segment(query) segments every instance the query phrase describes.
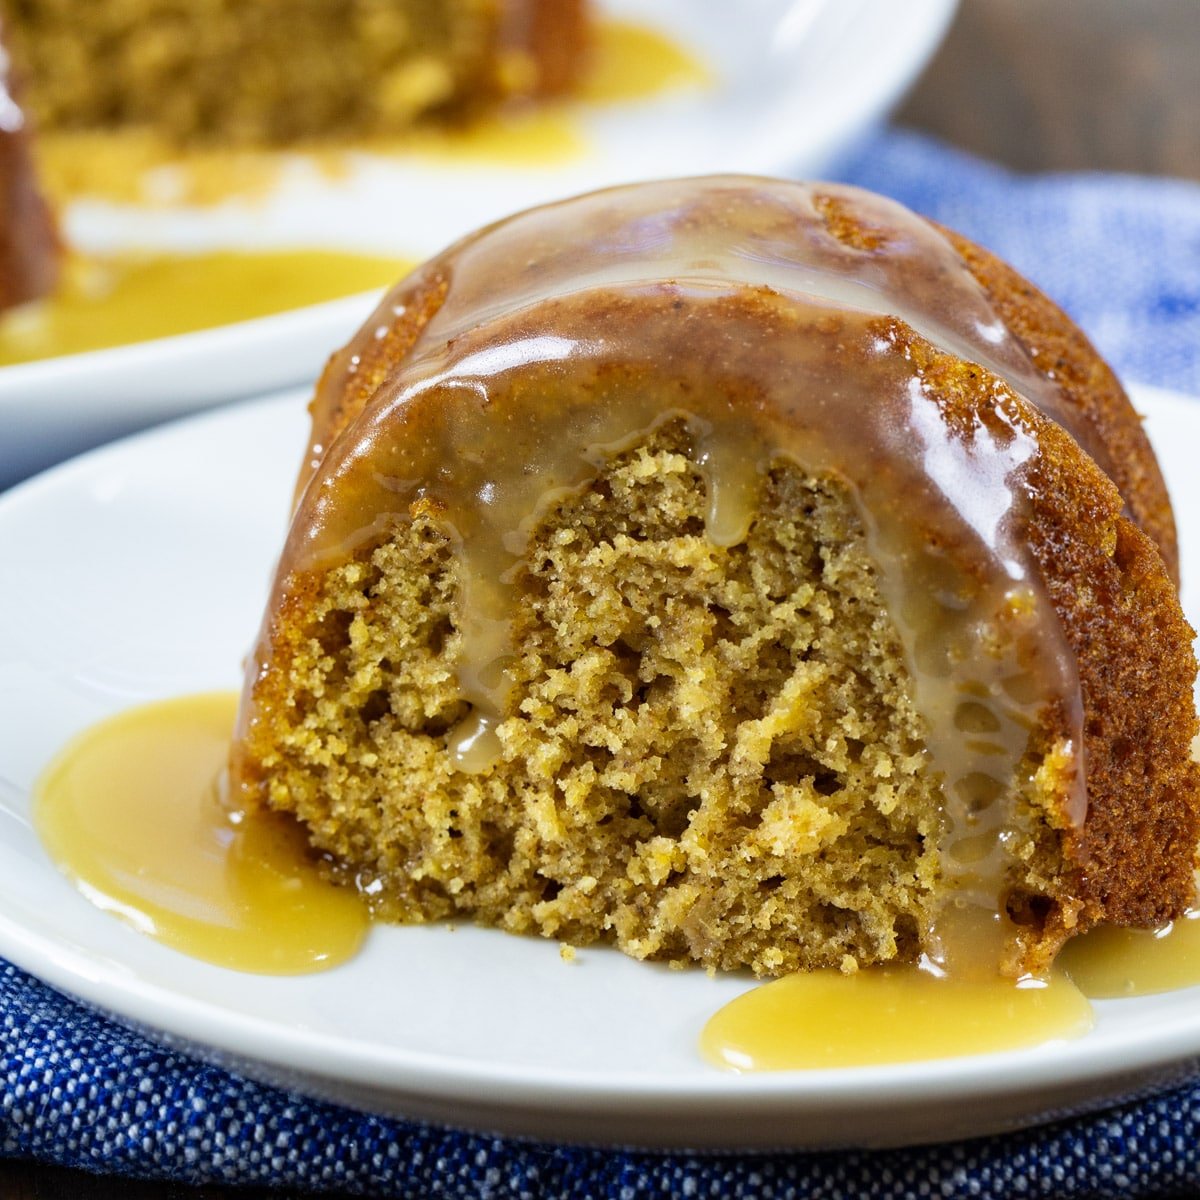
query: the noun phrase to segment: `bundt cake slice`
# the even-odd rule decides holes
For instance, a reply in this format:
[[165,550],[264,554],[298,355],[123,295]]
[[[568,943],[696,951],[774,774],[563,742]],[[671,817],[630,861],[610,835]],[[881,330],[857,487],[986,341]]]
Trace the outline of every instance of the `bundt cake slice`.
[[1191,900],[1198,814],[1191,639],[1174,587],[1175,533],[1162,480],[1138,421],[1115,380],[1064,316],[999,262],[886,200],[843,187],[718,177],[615,189],[516,216],[461,242],[398,285],[321,380],[296,510],[247,682],[230,774],[241,801],[295,813],[335,872],[365,891],[383,917],[407,923],[456,916],[578,943],[607,939],[634,956],[766,974],[917,959],[1017,973],[1043,970],[1066,938],[1100,921],[1151,926],[1180,913]]
[[38,188],[31,156],[26,116],[18,101],[18,91],[0,25],[0,311],[41,298],[54,289],[59,273],[60,247],[52,215]]
[[554,94],[566,90],[580,75],[589,39],[586,0],[335,0],[298,4],[277,0],[94,0],[83,6],[55,0],[22,0],[10,8],[17,51],[30,73],[32,108],[43,129],[149,128],[179,143],[285,144],[310,139],[394,134],[416,121],[506,99]]

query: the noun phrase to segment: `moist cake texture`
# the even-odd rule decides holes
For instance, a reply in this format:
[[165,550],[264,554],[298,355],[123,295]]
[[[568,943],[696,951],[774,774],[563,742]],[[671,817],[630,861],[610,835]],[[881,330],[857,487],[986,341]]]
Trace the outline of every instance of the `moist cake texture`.
[[564,90],[578,73],[586,39],[584,0],[323,0],[319,3],[282,3],[276,0],[93,0],[84,6],[70,0],[7,0],[6,7],[18,57],[29,73],[31,107],[43,129],[150,128],[181,142],[286,143],[305,139],[388,134],[424,117],[512,96],[542,95]]
[[364,890],[385,918],[409,922],[457,916],[579,944],[607,939],[634,956],[768,974],[929,958],[952,970],[982,962],[1013,974],[1044,970],[1065,938],[1100,921],[1153,926],[1190,903],[1197,827],[1191,637],[1175,594],[1175,531],[1160,474],[1128,400],[1079,332],[1041,296],[986,253],[879,198],[847,188],[719,177],[617,189],[515,217],[460,243],[398,285],[322,378],[291,530],[249,674],[230,771],[236,796],[296,814],[335,872]]

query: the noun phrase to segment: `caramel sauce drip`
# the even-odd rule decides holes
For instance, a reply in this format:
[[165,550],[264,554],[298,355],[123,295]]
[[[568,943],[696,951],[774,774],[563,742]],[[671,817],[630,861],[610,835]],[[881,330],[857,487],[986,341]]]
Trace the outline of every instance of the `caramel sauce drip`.
[[1047,980],[947,979],[909,967],[868,969],[846,977],[831,970],[791,975],[748,991],[721,1009],[706,1024],[700,1038],[700,1051],[712,1064],[735,1072],[826,1069],[916,1061],[1007,1051],[1083,1036],[1095,1023],[1090,1004],[1073,982],[1055,968]]
[[1089,996],[1100,999],[1140,996],[1200,985],[1200,907],[1194,907],[1182,917],[1156,930],[1101,926],[1069,942],[1059,957],[1060,968]]
[[[736,545],[751,526],[764,473],[784,461],[844,481],[855,495],[928,732],[927,753],[944,795],[943,867],[956,896],[925,939],[932,961],[950,964],[954,928],[1001,946],[1012,784],[1031,749],[1030,734],[1047,710],[1062,718],[1068,821],[1082,823],[1087,802],[1080,755],[1081,703],[1076,666],[1022,532],[1028,496],[1023,473],[1037,449],[1036,422],[1014,392],[1066,427],[1103,463],[1098,439],[1029,361],[953,248],[934,228],[894,203],[847,188],[732,178],[619,188],[519,215],[461,242],[394,289],[356,339],[332,361],[314,403],[314,435],[293,527],[277,575],[276,589],[356,553],[420,506],[436,515],[454,547],[460,576],[458,686],[472,713],[447,739],[460,769],[484,772],[504,754],[503,723],[512,706],[506,667],[519,574],[530,531],[554,501],[591,481],[609,457],[671,420],[685,421],[708,490],[707,533],[717,547]],[[379,328],[390,329],[412,298],[438,291],[443,300],[399,362],[331,446],[325,437]],[[969,418],[953,415],[926,376],[939,369],[939,350],[978,365],[976,394],[986,397]]]
[[209,693],[135,708],[94,726],[65,748],[39,781],[34,802],[36,826],[49,855],[89,901],[172,948],[217,965],[265,974],[293,974],[327,969],[353,956],[368,930],[367,904],[356,892],[327,882],[308,850],[304,831],[290,819],[268,812],[232,808],[219,786],[236,711],[236,695]]
[[1084,1035],[1095,1023],[1090,1001],[1132,998],[1200,985],[1200,906],[1157,930],[1101,926],[1069,941],[1046,979],[1007,979],[998,977],[986,957],[996,938],[987,928],[948,939],[955,949],[970,956],[944,972],[926,957],[920,965],[866,970],[847,976],[830,970],[792,975],[753,989],[723,1007],[706,1022],[699,1039],[701,1053],[716,1066],[735,1071],[815,1069],[935,1059],[1016,1049]]

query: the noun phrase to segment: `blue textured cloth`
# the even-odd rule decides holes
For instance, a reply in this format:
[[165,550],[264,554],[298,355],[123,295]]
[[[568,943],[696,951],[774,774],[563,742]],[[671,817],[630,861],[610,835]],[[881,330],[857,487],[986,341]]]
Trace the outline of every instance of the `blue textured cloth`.
[[990,1139],[899,1151],[758,1156],[671,1156],[536,1145],[383,1120],[272,1090],[170,1052],[51,991],[9,965],[0,966],[0,1154],[42,1157],[64,1165],[185,1181],[277,1185],[400,1197],[487,1200],[628,1200],[646,1196],[765,1200],[1006,1196],[1116,1198],[1186,1192],[1199,1180],[1200,1085],[1072,1122]]
[[967,236],[1003,258],[1056,301],[1081,326],[1120,377],[1200,395],[1200,185],[1184,181],[1097,173],[1021,176],[916,134],[896,130],[872,140],[834,171],[836,177],[885,194]]
[[[267,1088],[171,1052],[100,1017],[0,962],[0,1153],[137,1176],[233,1184],[262,1184],[410,1197],[630,1199],[644,1195],[746,1198],[1031,1196],[1114,1198],[1200,1192],[1200,1084],[1068,1122],[991,1139],[901,1151],[771,1156],[664,1156],[533,1145],[376,1119]],[[1073,314],[1123,376],[1200,393],[1200,188],[1183,183],[1096,175],[1021,178],[905,132],[890,132],[863,146],[837,170],[838,177],[884,192],[972,237],[1013,263]]]

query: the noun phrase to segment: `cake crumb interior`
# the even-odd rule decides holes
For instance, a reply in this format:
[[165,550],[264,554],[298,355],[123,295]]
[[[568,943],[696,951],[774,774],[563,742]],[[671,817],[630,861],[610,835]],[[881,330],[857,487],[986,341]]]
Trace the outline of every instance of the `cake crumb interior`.
[[[376,547],[324,574],[283,654],[278,696],[252,735],[268,801],[307,823],[314,843],[365,890],[384,919],[415,923],[457,916],[578,945],[608,939],[636,957],[775,975],[798,969],[841,968],[915,958],[939,897],[940,785],[930,770],[900,642],[881,598],[856,502],[845,485],[781,460],[768,472],[748,538],[733,547],[715,546],[704,533],[705,489],[686,422],[678,419],[611,460],[594,479],[539,515],[520,571],[509,675],[516,709],[498,726],[501,759],[477,775],[456,770],[446,747],[447,733],[468,714],[455,677],[457,562],[433,501],[419,501]],[[1027,889],[1051,873],[1051,842],[1032,796],[1015,804]]]

